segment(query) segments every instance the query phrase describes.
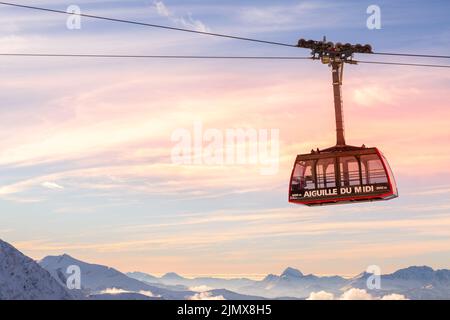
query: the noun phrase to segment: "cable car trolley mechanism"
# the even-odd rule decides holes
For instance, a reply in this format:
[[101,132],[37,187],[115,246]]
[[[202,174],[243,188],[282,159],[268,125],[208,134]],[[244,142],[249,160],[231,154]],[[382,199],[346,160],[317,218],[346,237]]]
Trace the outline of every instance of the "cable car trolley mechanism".
[[307,154],[302,154],[297,156],[292,170],[289,189],[289,202],[311,206],[367,201],[388,200],[398,196],[397,188],[393,174],[385,157],[377,148],[359,147],[347,145],[345,141],[342,96],[343,63],[357,64],[353,59],[353,53],[372,53],[371,45],[356,45],[327,42],[324,37],[324,41],[318,41],[299,39],[298,47],[312,49],[312,58],[330,66],[332,71],[332,81],[334,97],[337,142],[335,146],[322,150],[316,149]]

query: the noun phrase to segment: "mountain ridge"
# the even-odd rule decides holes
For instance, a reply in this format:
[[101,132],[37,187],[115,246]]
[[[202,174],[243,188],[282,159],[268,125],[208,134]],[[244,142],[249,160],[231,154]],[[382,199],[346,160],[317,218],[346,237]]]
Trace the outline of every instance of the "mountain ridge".
[[[238,300],[283,299],[306,299],[313,293],[325,292],[338,298],[350,290],[366,290],[371,297],[378,299],[389,295],[411,299],[450,299],[450,269],[434,269],[428,266],[410,266],[380,276],[382,286],[378,289],[368,289],[367,281],[372,274],[365,271],[351,278],[346,278],[339,276],[324,276],[302,273],[298,268],[286,267],[279,275],[269,274],[259,281],[245,278],[232,278],[228,279],[209,277],[186,278],[172,271],[160,277],[137,271],[125,274],[114,268],[99,264],[93,264],[79,260],[67,254],[47,256],[37,262],[26,256],[9,244],[0,239],[0,299],[49,299],[53,300],[74,299],[113,300],[127,299],[131,300],[166,299],[176,300],[193,299],[234,299]],[[70,290],[66,289],[67,267],[75,264],[81,269],[82,290]]]
[[54,276],[67,269],[67,267],[74,264],[80,267],[81,272],[82,284],[83,289],[88,290],[93,295],[101,294],[110,290],[120,290],[128,292],[147,292],[156,297],[161,297],[178,300],[186,298],[196,293],[188,290],[176,292],[159,287],[153,286],[129,277],[116,269],[111,267],[98,264],[90,264],[72,257],[69,255],[66,254],[58,256],[47,256],[39,261],[40,265],[47,270]]
[[[247,279],[237,278],[226,279],[210,277],[198,277],[189,279],[176,274],[178,279],[170,281],[170,285],[199,286],[206,285],[216,289],[223,288],[239,292],[248,295],[256,295],[271,298],[287,297],[306,298],[312,292],[327,291],[339,297],[346,289],[356,288],[367,290],[367,279],[374,274],[365,271],[350,278],[345,278],[339,275],[323,276],[311,274],[306,275],[294,267],[287,267],[280,275],[269,274],[261,280],[253,280]],[[392,294],[403,294],[410,298],[450,298],[450,269],[434,269],[428,266],[409,266],[381,276],[382,289],[371,289],[371,293],[381,296]],[[166,283],[167,278],[151,276],[161,283]],[[430,287],[435,288],[435,292],[429,291]],[[175,274],[173,271],[168,274]]]
[[8,243],[0,239],[0,300],[72,300],[73,296],[47,271],[41,267],[37,262],[25,255]]

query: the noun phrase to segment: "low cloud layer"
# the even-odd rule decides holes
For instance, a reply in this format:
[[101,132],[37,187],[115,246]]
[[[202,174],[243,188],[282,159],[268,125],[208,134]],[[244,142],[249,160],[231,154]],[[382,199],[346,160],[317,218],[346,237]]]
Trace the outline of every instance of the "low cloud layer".
[[394,293],[380,297],[376,297],[367,292],[365,289],[351,288],[343,293],[339,298],[335,298],[334,294],[324,291],[315,292],[311,292],[307,300],[408,300],[404,295]]
[[152,292],[147,290],[147,291],[142,290],[138,292],[125,290],[123,289],[112,287],[114,288],[108,288],[104,290],[101,291],[100,294],[109,294],[114,295],[126,293],[131,293],[140,294],[149,297],[157,297]]
[[307,300],[334,300],[334,295],[335,294],[324,291],[321,291],[317,292],[311,292]]
[[189,300],[227,300],[221,295],[217,296],[213,296],[212,293],[208,292],[200,292],[190,297]]
[[204,292],[214,289],[205,285],[199,285],[201,286],[197,286],[189,287],[190,292],[191,291],[200,292]]

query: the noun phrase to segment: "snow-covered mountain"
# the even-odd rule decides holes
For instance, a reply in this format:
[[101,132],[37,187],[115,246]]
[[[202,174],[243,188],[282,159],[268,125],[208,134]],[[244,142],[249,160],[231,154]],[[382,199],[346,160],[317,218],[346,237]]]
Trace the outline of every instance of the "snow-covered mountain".
[[281,275],[280,278],[285,278],[298,279],[304,277],[303,273],[300,271],[291,267],[289,267],[285,269]]
[[287,267],[279,276],[271,274],[265,277],[262,281],[258,281],[249,286],[241,288],[240,292],[244,292],[248,294],[259,294],[263,296],[274,298],[282,296],[285,297],[290,297],[303,298],[308,297],[311,292],[326,291],[333,293],[338,293],[340,288],[345,285],[347,280],[339,276],[325,277],[321,277],[310,274],[305,275],[300,271],[291,267]]
[[170,272],[165,274],[161,277],[162,282],[164,283],[175,284],[179,284],[179,282],[181,282],[185,280],[186,279],[174,272]]
[[[383,295],[393,293],[398,293],[402,294],[409,299],[450,299],[450,270],[434,270],[427,266],[412,266],[407,268],[401,269],[393,273],[381,276],[381,289],[373,290],[374,294],[379,295]],[[346,287],[361,288],[366,288],[366,283],[371,274],[364,272],[350,280]]]
[[[277,298],[281,297],[290,298],[306,298],[311,292],[325,290],[338,294],[340,289],[348,282],[343,278],[338,276],[328,277],[320,277],[313,275],[306,275],[294,268],[288,267],[279,275],[270,274],[260,281],[243,278],[231,279],[226,279],[207,277],[202,277],[190,279],[181,276],[173,272],[168,273],[160,278],[148,275],[148,278],[151,282],[168,285],[180,285],[191,288],[200,287],[204,287],[217,290],[224,289],[234,291],[246,295],[270,298]],[[139,278],[147,281],[141,272]],[[136,277],[136,273],[130,273],[129,277]]]
[[159,278],[154,276],[139,272],[133,272],[131,273],[127,273],[128,276],[147,283],[154,285],[163,285],[167,287],[172,288],[182,286],[187,288],[200,287],[206,287],[214,289],[225,289],[234,291],[246,286],[251,285],[255,282],[249,279],[243,278],[226,279],[210,277],[199,277],[191,279],[183,277],[173,272],[166,273],[166,274]]
[[142,272],[139,272],[135,271],[137,272],[132,272],[126,273],[126,275],[137,280],[144,282],[156,284],[156,283],[160,283],[160,282],[159,278]]
[[44,269],[37,264],[34,260],[26,256],[9,244],[0,239],[0,300],[72,300],[72,295]]
[[107,294],[110,292],[127,293],[131,292],[140,293],[144,293],[148,296],[159,297],[166,299],[185,299],[195,294],[195,292],[187,290],[174,291],[151,285],[129,277],[116,269],[101,265],[87,263],[76,259],[66,254],[59,256],[47,256],[38,263],[47,270],[57,279],[61,279],[61,276],[69,266],[74,265],[79,266],[81,273],[81,285],[84,291],[88,291],[90,295]]
[[[204,277],[189,279],[172,272],[160,278],[149,275],[145,278],[158,283],[158,285],[183,286],[187,288],[203,287],[215,290],[230,290],[246,295],[270,298],[285,299],[293,298],[302,299],[309,297],[312,292],[326,292],[332,294],[336,297],[340,297],[345,292],[353,288],[365,290],[376,299],[393,294],[402,295],[409,299],[450,299],[450,270],[435,270],[425,266],[421,267],[414,266],[381,276],[381,289],[367,289],[367,280],[372,274],[364,272],[350,279],[337,276],[318,276],[310,274],[306,275],[294,268],[290,267],[286,268],[280,275],[270,274],[260,281],[245,279],[225,279]],[[144,279],[144,274],[140,273],[139,276]],[[128,276],[135,277],[134,273]]]
[[[311,274],[305,274],[294,268],[286,268],[280,275],[270,274],[260,281],[243,278],[227,279],[208,277],[186,278],[173,272],[168,273],[161,277],[157,277],[140,272],[125,274],[107,266],[87,263],[67,255],[45,257],[38,263],[25,256],[12,246],[0,240],[0,299],[49,299],[53,300],[76,299],[111,300],[187,299],[240,300],[273,298],[278,299],[298,299],[328,297],[340,298],[359,297],[379,299],[383,297],[415,299],[450,299],[450,270],[435,270],[426,266],[412,266],[381,276],[381,288],[373,290],[367,289],[367,280],[372,274],[364,272],[352,278],[345,278],[338,276],[318,276]],[[79,266],[81,273],[81,290],[67,290],[66,285],[68,266]]]
[[346,280],[338,276],[332,277],[319,277],[312,275],[303,275],[299,270],[288,267],[280,276],[271,274],[259,281],[243,278],[227,279],[208,277],[200,277],[191,279],[185,278],[173,272],[168,273],[160,278],[142,273],[129,273],[128,275],[149,283],[176,286],[184,286],[188,288],[204,287],[214,289],[224,289],[238,292],[245,295],[260,296],[271,298],[282,297],[290,297],[303,298],[308,296],[310,292],[323,290],[327,289],[333,292],[338,292],[340,287],[345,286]]

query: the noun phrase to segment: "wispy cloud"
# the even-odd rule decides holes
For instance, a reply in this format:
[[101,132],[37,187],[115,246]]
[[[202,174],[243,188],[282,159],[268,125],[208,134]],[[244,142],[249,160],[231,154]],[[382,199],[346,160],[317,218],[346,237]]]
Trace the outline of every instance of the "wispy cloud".
[[155,1],[154,4],[158,14],[162,17],[164,17],[168,19],[175,24],[183,27],[202,32],[210,32],[209,28],[201,21],[193,18],[189,12],[186,16],[178,16],[173,13],[162,1]]
[[60,189],[64,189],[64,187],[54,182],[46,181],[44,182],[42,182],[41,185],[42,187],[54,190]]

